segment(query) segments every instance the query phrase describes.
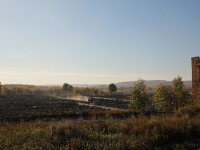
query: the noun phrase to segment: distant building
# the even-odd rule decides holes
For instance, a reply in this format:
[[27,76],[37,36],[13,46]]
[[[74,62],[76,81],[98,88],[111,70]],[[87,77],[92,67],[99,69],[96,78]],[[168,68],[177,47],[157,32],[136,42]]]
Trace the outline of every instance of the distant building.
[[192,66],[192,92],[193,98],[197,101],[195,102],[200,103],[200,58],[198,57],[193,57],[191,58]]

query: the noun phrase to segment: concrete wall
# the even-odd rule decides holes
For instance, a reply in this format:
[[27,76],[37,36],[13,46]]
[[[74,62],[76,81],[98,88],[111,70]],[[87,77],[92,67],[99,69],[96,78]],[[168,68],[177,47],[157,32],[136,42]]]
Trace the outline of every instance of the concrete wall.
[[198,57],[193,57],[192,59],[191,57],[192,67],[192,90],[193,98],[197,101],[195,102],[200,103],[200,58]]

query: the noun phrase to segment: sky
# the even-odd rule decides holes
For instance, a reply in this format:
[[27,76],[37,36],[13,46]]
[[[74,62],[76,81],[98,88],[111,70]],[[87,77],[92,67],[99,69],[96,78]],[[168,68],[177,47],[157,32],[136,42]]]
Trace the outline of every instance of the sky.
[[141,78],[145,80],[172,80],[179,75],[185,80],[191,80],[191,57],[200,56],[200,1],[198,0],[109,0],[42,0],[27,1],[21,0],[0,0],[0,82],[3,84],[31,84],[35,85],[58,84],[68,83],[71,84],[106,84],[137,80]]

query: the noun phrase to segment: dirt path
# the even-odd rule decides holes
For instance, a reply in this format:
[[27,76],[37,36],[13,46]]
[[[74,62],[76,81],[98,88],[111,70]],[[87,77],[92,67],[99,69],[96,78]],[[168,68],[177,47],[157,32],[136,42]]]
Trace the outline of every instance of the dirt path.
[[122,109],[110,107],[100,106],[92,104],[78,103],[80,105],[84,105],[92,107],[97,107],[105,109],[116,110],[124,110],[126,109]]

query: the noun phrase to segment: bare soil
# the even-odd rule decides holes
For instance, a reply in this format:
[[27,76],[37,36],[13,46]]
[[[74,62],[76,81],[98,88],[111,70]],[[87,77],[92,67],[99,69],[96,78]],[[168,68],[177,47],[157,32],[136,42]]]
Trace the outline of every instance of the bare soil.
[[66,99],[60,99],[47,96],[22,95],[24,96],[10,96],[0,97],[0,120],[15,121],[17,121],[21,119],[30,120],[42,119],[47,120],[51,118],[50,120],[57,118],[57,119],[66,118],[76,118],[81,116],[87,116],[88,113],[92,111],[102,111],[114,109],[127,109],[128,107],[128,101],[119,100],[115,99],[110,99],[106,98],[96,97],[94,102],[92,104],[86,101],[82,101]]

